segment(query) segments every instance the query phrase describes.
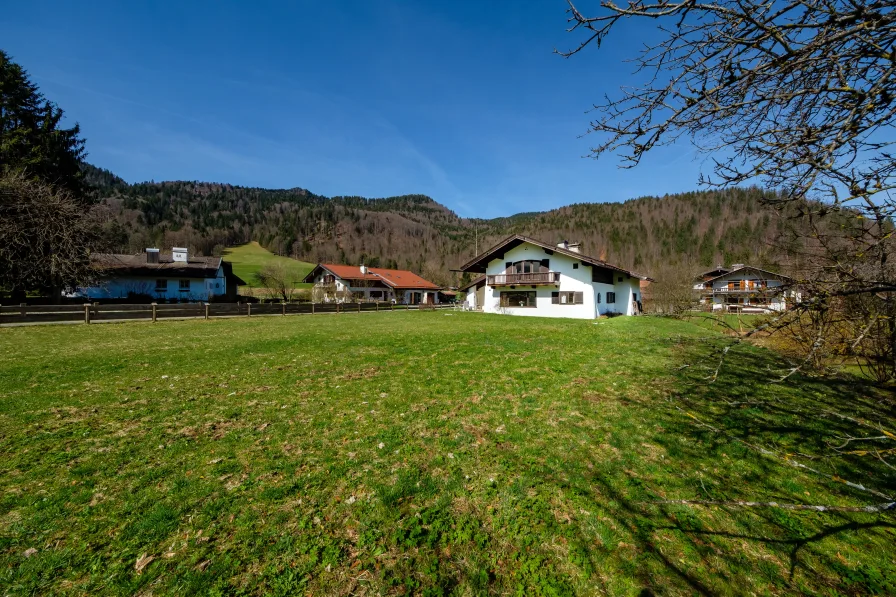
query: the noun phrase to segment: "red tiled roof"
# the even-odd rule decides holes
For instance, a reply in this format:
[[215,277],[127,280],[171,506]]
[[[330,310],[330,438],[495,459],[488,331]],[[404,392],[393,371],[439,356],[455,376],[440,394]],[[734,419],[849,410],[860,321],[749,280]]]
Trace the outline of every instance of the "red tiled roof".
[[386,283],[395,288],[418,288],[439,289],[440,287],[407,270],[397,270],[377,268],[370,268],[369,271],[376,274],[382,278]]
[[372,273],[362,274],[359,267],[355,266],[328,264],[320,264],[320,266],[331,272],[333,274],[342,279],[359,280],[380,280],[380,278]]
[[[435,290],[441,287],[424,279],[410,271],[379,268],[368,268],[368,274],[362,274],[359,266],[354,266],[330,264],[319,264],[318,266],[345,280],[363,280],[380,281],[393,288],[404,289],[431,289]],[[306,277],[305,281],[313,281],[314,270]]]

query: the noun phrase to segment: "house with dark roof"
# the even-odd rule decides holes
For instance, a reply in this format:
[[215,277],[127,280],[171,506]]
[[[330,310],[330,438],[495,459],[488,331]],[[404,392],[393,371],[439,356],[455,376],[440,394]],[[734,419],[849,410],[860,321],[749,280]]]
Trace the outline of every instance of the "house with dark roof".
[[767,313],[775,311],[782,311],[801,299],[800,293],[793,288],[793,279],[785,275],[745,264],[734,264],[729,267],[720,266],[698,275],[694,281],[694,288],[699,293],[700,303],[715,311],[754,313]]
[[411,271],[369,267],[328,264],[320,263],[302,281],[314,284],[312,295],[316,302],[380,301],[401,304],[435,304],[439,302],[438,292],[443,288],[424,279]]
[[217,297],[236,299],[237,287],[246,283],[232,273],[231,264],[224,261],[219,257],[199,257],[189,255],[187,248],[173,248],[171,252],[163,252],[155,248],[148,248],[141,254],[96,254],[91,256],[92,265],[97,274],[98,281],[92,286],[76,288],[66,294],[71,297],[81,297],[89,299],[124,299],[138,297],[148,297],[160,301],[207,301]]
[[599,259],[582,254],[578,243],[562,242],[556,245],[519,235],[512,235],[460,267],[460,271],[481,275],[461,289],[467,291],[467,307],[487,312],[520,315],[590,319],[609,314],[633,315],[641,313],[640,281],[650,278]]

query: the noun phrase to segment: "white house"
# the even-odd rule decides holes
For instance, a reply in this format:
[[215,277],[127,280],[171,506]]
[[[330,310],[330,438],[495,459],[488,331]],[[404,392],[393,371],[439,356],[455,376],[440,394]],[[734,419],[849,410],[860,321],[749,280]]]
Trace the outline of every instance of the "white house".
[[76,289],[67,296],[94,299],[122,299],[137,297],[149,297],[154,300],[207,301],[215,297],[229,296],[235,299],[238,284],[246,284],[233,274],[230,264],[225,262],[219,257],[201,257],[189,256],[187,248],[175,248],[169,253],[149,248],[143,253],[133,255],[121,254],[99,254],[90,256],[92,263],[99,276],[98,282],[91,286]]
[[709,306],[715,311],[728,311],[762,313],[785,310],[795,302],[800,301],[800,294],[792,288],[793,280],[787,276],[744,264],[735,264],[728,268],[720,266],[699,275],[695,281],[694,289],[700,293],[700,303]]
[[640,281],[647,277],[613,265],[602,260],[581,254],[577,243],[562,242],[556,246],[520,235],[514,235],[474,258],[459,269],[465,272],[484,274],[463,288],[467,293],[467,307],[492,313],[502,313],[527,316],[560,317],[590,319],[609,314],[633,315],[640,313]]
[[370,267],[329,264],[318,264],[302,281],[314,284],[313,293],[320,302],[373,301],[393,302],[400,304],[437,304],[439,300],[438,294],[442,287],[428,281],[410,271]]

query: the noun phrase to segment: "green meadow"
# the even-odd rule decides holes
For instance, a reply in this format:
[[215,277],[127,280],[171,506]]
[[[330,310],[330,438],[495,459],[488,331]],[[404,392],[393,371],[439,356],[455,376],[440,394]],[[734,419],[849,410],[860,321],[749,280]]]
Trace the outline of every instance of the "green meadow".
[[[297,277],[303,278],[314,268],[314,264],[276,255],[259,245],[255,240],[246,244],[226,249],[223,255],[224,260],[232,263],[234,273],[245,281],[249,287],[258,287],[259,283],[255,276],[261,268],[272,263],[282,263],[297,273]],[[311,284],[298,284],[297,287],[311,287]]]
[[[831,411],[866,421],[893,420],[893,397],[854,378],[791,377],[787,383],[768,383],[784,365],[768,350],[743,344],[730,351],[713,384],[718,351],[730,338],[685,321],[648,317],[588,321],[556,320],[456,312],[383,312],[379,313],[9,328],[0,330],[0,589],[2,595],[825,595],[896,594],[896,518],[892,513],[834,512],[662,503],[671,500],[738,501],[861,506],[882,500],[824,475],[896,494],[896,472],[874,457],[833,451],[845,435],[864,432]],[[775,454],[785,454],[822,472],[791,467]]]

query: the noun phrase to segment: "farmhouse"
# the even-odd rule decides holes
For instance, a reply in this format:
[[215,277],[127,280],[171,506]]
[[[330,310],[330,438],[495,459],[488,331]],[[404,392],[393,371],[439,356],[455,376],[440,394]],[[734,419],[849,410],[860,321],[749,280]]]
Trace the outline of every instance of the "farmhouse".
[[744,264],[735,264],[728,268],[721,265],[698,275],[693,288],[700,294],[700,303],[715,311],[726,311],[763,313],[786,310],[792,303],[799,301],[800,294],[790,288],[793,280],[787,276]]
[[146,248],[145,252],[133,255],[123,254],[97,254],[90,257],[99,279],[95,285],[77,288],[66,295],[94,299],[121,299],[147,297],[154,300],[207,301],[216,297],[225,297],[235,301],[238,285],[246,283],[233,274],[231,265],[218,257],[201,257],[189,256],[187,248],[174,248],[170,253],[154,248]]
[[639,282],[647,277],[610,264],[605,261],[581,254],[579,244],[565,241],[555,245],[515,234],[461,266],[460,271],[483,274],[461,289],[467,291],[467,307],[488,312],[536,316],[591,319],[608,314],[634,315],[641,312]]
[[328,264],[318,264],[302,281],[314,284],[312,292],[315,301],[322,302],[375,301],[386,301],[401,304],[438,304],[441,287],[424,279],[410,271],[368,267]]

